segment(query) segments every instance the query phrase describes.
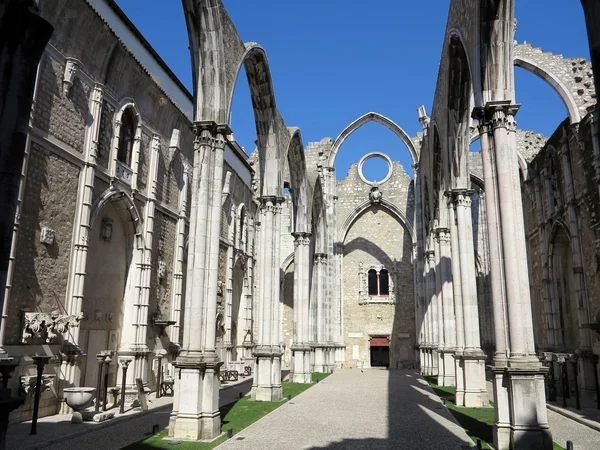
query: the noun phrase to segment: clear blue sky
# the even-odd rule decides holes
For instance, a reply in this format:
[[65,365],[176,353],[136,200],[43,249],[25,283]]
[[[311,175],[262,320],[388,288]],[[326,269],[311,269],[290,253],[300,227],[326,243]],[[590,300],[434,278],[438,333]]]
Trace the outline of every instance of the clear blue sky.
[[[412,1],[384,0],[367,3],[350,0],[307,0],[300,2],[276,0],[224,0],[225,5],[243,40],[259,42],[268,53],[278,107],[288,125],[301,127],[305,144],[327,137],[335,138],[352,121],[370,111],[376,111],[392,119],[413,137],[421,129],[416,110],[422,104],[431,110],[450,0]],[[517,40],[568,57],[590,57],[581,3],[576,0],[516,0]],[[142,9],[140,0],[117,0],[118,3],[190,91],[192,84],[187,34],[181,2],[177,0],[144,0]],[[534,130],[549,136],[568,114],[558,95],[539,78],[521,69],[516,69],[517,101],[523,105],[516,119],[520,128]],[[383,151],[402,164],[412,176],[411,162],[407,150],[396,136],[378,124],[370,124],[361,128],[348,139],[340,151],[336,163],[338,178],[345,176],[351,163],[370,151]],[[254,149],[255,131],[253,113],[245,75],[238,80],[234,101],[231,126],[238,141],[249,151]],[[373,162],[370,172],[365,170],[368,179],[377,179],[381,166]]]

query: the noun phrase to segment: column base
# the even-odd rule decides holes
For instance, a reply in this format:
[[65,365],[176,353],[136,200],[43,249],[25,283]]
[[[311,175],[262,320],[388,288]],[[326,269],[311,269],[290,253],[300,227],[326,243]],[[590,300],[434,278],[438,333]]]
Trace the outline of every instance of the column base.
[[455,367],[453,350],[445,349],[442,355],[442,360],[444,369],[443,376],[441,380],[440,380],[438,376],[438,381],[441,381],[440,386],[446,386],[455,387],[456,385]]
[[474,408],[489,407],[489,402],[486,385],[485,376],[485,355],[480,351],[475,353],[466,353],[462,354],[464,374],[464,406]]
[[432,348],[431,350],[430,348],[431,371],[431,375],[437,376],[439,372],[438,361],[438,352],[436,348]]
[[290,376],[291,383],[302,383],[304,384],[311,383],[312,379],[312,375],[310,371],[310,347],[305,345],[292,345],[291,349],[293,353],[293,370]]
[[505,369],[505,374],[508,385],[508,394],[511,422],[510,426],[511,430],[510,438],[511,442],[511,449],[519,450],[532,449],[549,450],[553,449],[552,437],[548,423],[545,396],[545,374],[546,370],[539,362],[528,369],[521,367],[517,369],[510,367]]
[[464,366],[462,357],[462,353],[457,351],[456,353],[452,355],[454,360],[455,378],[456,391],[455,396],[455,406],[465,407],[465,383]]
[[254,351],[254,355],[257,361],[254,374],[254,381],[251,394],[252,400],[265,401],[279,401],[283,398],[281,382],[281,359],[282,353],[279,346],[257,346]]
[[181,357],[175,363],[180,375],[175,379],[175,391],[184,395],[176,395],[169,423],[169,437],[179,440],[200,441],[212,440],[220,435],[221,422],[218,408],[220,383],[218,375],[222,362],[204,362],[200,360],[195,361],[191,358]]
[[443,348],[439,348],[435,353],[437,360],[438,373],[437,374],[437,384],[444,387],[445,369],[444,350]]
[[325,348],[318,346],[310,346],[313,347],[314,361],[312,371],[318,373],[325,373],[326,369],[325,352]]
[[493,377],[492,381],[493,387],[495,418],[493,429],[494,443],[494,447],[498,450],[510,450],[511,431],[510,422],[510,409],[508,395],[508,387],[504,380],[504,373],[505,369],[504,364],[496,362],[496,366],[492,368]]

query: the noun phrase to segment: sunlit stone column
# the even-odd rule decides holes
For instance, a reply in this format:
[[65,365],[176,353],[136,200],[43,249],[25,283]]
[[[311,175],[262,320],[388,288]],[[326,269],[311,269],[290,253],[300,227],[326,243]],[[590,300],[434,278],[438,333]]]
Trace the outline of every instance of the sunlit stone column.
[[432,232],[433,236],[434,254],[434,267],[435,271],[434,273],[435,281],[434,285],[435,301],[436,321],[435,325],[437,338],[437,343],[434,349],[435,362],[437,369],[437,379],[438,385],[443,385],[443,381],[445,374],[445,368],[443,356],[445,347],[444,332],[444,316],[442,294],[442,276],[440,264],[440,247],[439,236],[436,227]]
[[324,277],[328,260],[326,253],[314,253],[313,285],[315,286],[315,306],[316,304],[314,319],[314,337],[315,341],[312,346],[314,355],[313,371],[319,373],[325,372],[326,368],[325,342],[325,312],[324,308],[325,298],[325,282]]
[[488,406],[487,392],[485,384],[485,356],[480,347],[480,335],[476,283],[471,208],[471,191],[454,190],[453,194],[455,198],[455,205],[457,225],[462,295],[462,302],[464,330],[464,349],[461,357],[464,373],[464,407],[481,407]]
[[510,442],[510,413],[507,386],[503,383],[504,377],[504,371],[508,363],[507,322],[506,302],[502,272],[501,228],[499,222],[500,212],[497,197],[498,190],[494,164],[493,139],[490,134],[491,128],[483,115],[483,111],[477,111],[475,116],[479,121],[480,139],[485,189],[486,213],[488,229],[488,241],[490,268],[492,302],[494,317],[495,351],[492,371],[493,375],[495,419],[494,424],[494,443],[497,448],[505,448]]
[[464,323],[463,314],[462,291],[461,267],[459,254],[458,231],[456,217],[456,212],[454,206],[454,199],[450,195],[449,202],[449,215],[450,233],[451,255],[451,268],[453,276],[453,283],[452,283],[454,302],[454,310],[456,329],[456,349],[454,353],[455,378],[456,386],[455,402],[457,406],[464,406],[464,368],[462,362],[462,357],[464,350],[465,343],[464,336]]
[[[552,449],[552,441],[547,418],[544,387],[544,377],[545,371],[535,353],[532,316],[527,265],[521,193],[517,159],[516,128],[514,116],[519,107],[508,101],[499,101],[486,104],[486,115],[489,119],[494,142],[493,149],[498,188],[498,208],[500,213],[501,242],[507,310],[509,357],[504,373],[504,383],[507,387],[507,391],[510,416],[510,448],[521,449],[535,448]],[[507,442],[500,442],[499,448],[508,448]]]
[[258,311],[257,317],[258,325],[257,345],[254,347],[253,354],[257,363],[252,391],[253,400],[270,401],[278,401],[282,398],[281,375],[281,359],[282,353],[280,330],[280,313],[279,290],[280,273],[279,262],[279,246],[283,197],[261,196],[260,217],[261,225],[259,239],[260,252],[259,257],[259,288]]
[[185,309],[183,348],[175,363],[178,373],[175,389],[182,394],[175,397],[169,428],[170,438],[193,440],[208,440],[220,435],[219,395],[220,382],[218,376],[221,364],[216,353],[216,323],[219,241],[221,222],[221,202],[225,137],[232,133],[227,126],[219,126],[212,122],[195,122],[194,166],[192,180],[192,194]]
[[427,250],[425,253],[426,282],[425,287],[425,307],[426,329],[426,375],[437,375],[436,361],[433,349],[437,342],[437,330],[435,326],[435,314],[434,310],[435,296],[435,254],[433,250]]
[[454,353],[456,346],[456,325],[454,307],[452,279],[451,250],[450,244],[451,242],[449,229],[445,228],[437,228],[437,233],[439,249],[438,266],[441,304],[443,333],[444,337],[444,344],[442,349],[440,349],[442,361],[444,367],[442,379],[438,378],[438,383],[442,386],[456,386],[455,372]]
[[311,383],[310,359],[309,330],[309,267],[310,233],[298,232],[293,235],[295,240],[294,271],[294,339],[291,348],[293,355],[293,370],[291,376],[292,382],[299,383]]

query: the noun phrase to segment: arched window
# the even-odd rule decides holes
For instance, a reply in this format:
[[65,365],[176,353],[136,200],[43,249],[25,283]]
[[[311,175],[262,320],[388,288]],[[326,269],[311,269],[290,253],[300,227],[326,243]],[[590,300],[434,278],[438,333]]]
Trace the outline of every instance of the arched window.
[[374,296],[378,295],[378,275],[376,269],[372,269],[368,271],[368,294],[370,295],[374,295]]
[[379,295],[385,295],[385,296],[389,295],[389,277],[388,272],[385,268],[380,271],[379,278]]
[[131,108],[126,108],[121,117],[121,124],[120,129],[118,151],[117,158],[120,162],[129,166],[131,165],[132,154],[135,132],[135,119]]

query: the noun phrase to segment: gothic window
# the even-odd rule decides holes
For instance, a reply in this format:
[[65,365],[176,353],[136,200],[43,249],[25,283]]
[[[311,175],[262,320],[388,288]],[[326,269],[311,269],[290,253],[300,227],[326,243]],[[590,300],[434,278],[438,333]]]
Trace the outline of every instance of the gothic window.
[[368,294],[371,295],[378,295],[378,275],[376,269],[372,269],[368,271]]
[[394,271],[391,272],[382,265],[373,265],[365,267],[362,263],[359,263],[359,304],[373,304],[378,303],[391,304],[396,303],[394,288],[393,277]]
[[383,295],[385,296],[389,295],[389,275],[387,270],[383,268],[380,272],[379,277],[379,295]]
[[131,165],[132,154],[135,132],[135,121],[132,109],[127,107],[124,111],[121,117],[121,123],[119,137],[118,151],[117,158],[120,162],[129,166]]

